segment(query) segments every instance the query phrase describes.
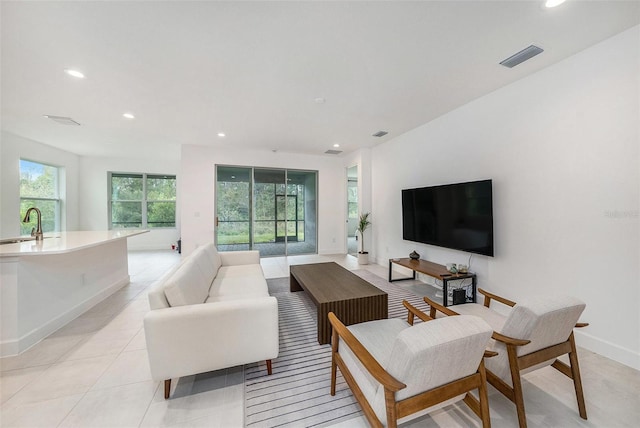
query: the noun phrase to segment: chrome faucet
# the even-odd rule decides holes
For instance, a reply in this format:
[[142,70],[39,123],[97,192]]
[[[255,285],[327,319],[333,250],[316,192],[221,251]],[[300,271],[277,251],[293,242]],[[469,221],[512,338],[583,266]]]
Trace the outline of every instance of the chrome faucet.
[[32,211],[36,211],[37,217],[37,229],[32,227],[31,236],[35,236],[37,242],[43,241],[43,235],[41,219],[41,211],[35,207],[30,207],[27,211],[23,220],[23,223],[26,223],[30,221],[30,215]]

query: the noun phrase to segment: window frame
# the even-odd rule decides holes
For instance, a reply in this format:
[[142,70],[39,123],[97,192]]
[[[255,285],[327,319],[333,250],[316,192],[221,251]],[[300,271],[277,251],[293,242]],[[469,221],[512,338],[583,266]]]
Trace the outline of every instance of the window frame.
[[[108,171],[108,230],[129,229],[139,229],[164,230],[177,229],[177,175],[173,174],[149,173],[133,173]],[[113,220],[113,202],[139,202],[141,205],[141,225],[136,227],[114,227]],[[142,182],[141,199],[113,199],[113,176],[121,177],[141,178]],[[174,203],[174,226],[149,226],[148,215],[148,204],[157,202],[170,203]],[[150,178],[159,178],[172,179],[176,181],[176,185],[175,196],[173,200],[168,200],[148,199],[147,190],[147,180]]]
[[[54,222],[54,226],[53,230],[47,230],[43,232],[53,233],[60,232],[62,227],[62,214],[63,200],[61,196],[62,193],[60,188],[61,178],[62,180],[63,167],[46,163],[25,158],[19,158],[20,163],[23,161],[55,169],[55,183],[54,187],[55,191],[55,197],[37,197],[23,196],[21,183],[22,179],[22,169],[20,164],[19,167],[19,207],[22,207],[23,201],[34,201],[55,202]],[[22,219],[23,214],[20,210],[20,232],[22,235]]]

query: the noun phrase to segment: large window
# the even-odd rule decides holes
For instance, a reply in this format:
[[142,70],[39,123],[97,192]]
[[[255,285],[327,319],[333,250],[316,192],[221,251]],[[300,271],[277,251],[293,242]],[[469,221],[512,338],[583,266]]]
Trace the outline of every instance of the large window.
[[316,202],[317,172],[274,168],[259,168],[217,165],[216,170],[216,236],[218,249],[222,251],[230,251],[252,249],[260,251],[261,256],[269,256],[303,254],[312,254],[317,252]]
[[112,171],[109,175],[110,195],[109,207],[110,215],[110,228],[114,229],[121,228],[175,228],[176,208],[176,177],[172,175],[116,173]]
[[49,232],[60,231],[60,220],[61,204],[59,188],[59,178],[60,172],[58,167],[21,159],[20,162],[20,214],[21,234],[30,234],[32,229],[36,227],[37,223],[37,215],[30,215],[30,223],[21,223],[29,207],[35,207],[41,210],[42,216],[42,228],[43,232]]

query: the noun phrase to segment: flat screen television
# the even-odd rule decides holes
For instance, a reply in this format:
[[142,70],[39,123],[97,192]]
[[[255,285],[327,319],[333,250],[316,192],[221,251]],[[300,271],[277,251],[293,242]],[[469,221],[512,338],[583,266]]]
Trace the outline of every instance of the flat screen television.
[[493,223],[492,194],[492,180],[477,181],[402,190],[402,205],[403,239],[473,253],[490,256],[494,256]]

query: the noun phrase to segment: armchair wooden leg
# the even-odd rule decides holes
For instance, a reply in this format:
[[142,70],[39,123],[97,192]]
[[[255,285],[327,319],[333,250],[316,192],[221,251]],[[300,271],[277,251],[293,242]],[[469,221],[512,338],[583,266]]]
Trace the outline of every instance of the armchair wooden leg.
[[481,376],[481,382],[480,386],[478,390],[479,395],[480,411],[480,416],[482,420],[483,428],[491,428],[490,413],[488,399],[488,393],[486,373],[484,365],[484,361],[482,361],[479,367],[479,371]]
[[171,379],[168,379],[164,381],[164,398],[167,399],[168,399],[170,395],[171,383]]
[[580,417],[586,420],[587,416],[586,407],[583,394],[583,390],[577,354],[577,349],[575,343],[573,332],[572,332],[569,339],[571,346],[571,351],[569,355],[572,376],[574,384],[579,411]]
[[387,428],[397,428],[397,418],[398,420],[395,404],[396,404],[395,399],[395,393],[385,388],[385,403],[387,419]]
[[272,375],[272,361],[273,360],[270,359],[266,360],[266,362],[268,375]]
[[336,358],[338,351],[339,338],[336,329],[332,329],[332,348],[331,371],[331,381],[330,392],[331,396],[335,396],[336,390],[337,365]]
[[515,403],[516,407],[519,425],[520,428],[526,428],[527,426],[521,379],[516,347],[514,346],[507,345],[507,350],[511,374],[513,393],[513,402]]

